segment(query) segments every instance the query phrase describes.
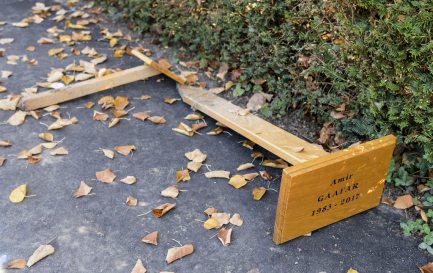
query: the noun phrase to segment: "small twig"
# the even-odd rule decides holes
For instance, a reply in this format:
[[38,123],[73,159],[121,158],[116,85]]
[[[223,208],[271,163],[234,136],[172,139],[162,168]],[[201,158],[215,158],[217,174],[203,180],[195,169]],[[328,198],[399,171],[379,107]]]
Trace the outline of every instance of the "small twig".
[[50,126],[42,122],[39,122],[40,124],[46,126],[48,128]]
[[36,197],[38,195],[32,194],[34,195],[30,195],[24,196],[27,198],[32,197]]
[[148,214],[152,211],[148,211],[148,212],[141,214],[137,215],[137,217],[143,216]]
[[171,239],[180,245],[182,248],[183,245],[178,241],[174,239]]
[[223,130],[223,133],[225,133],[231,136],[233,136],[230,132]]
[[198,222],[204,223],[205,221],[198,219],[193,219]]
[[47,242],[46,245],[50,244],[51,242],[55,240],[58,236],[59,235],[55,235],[52,239]]

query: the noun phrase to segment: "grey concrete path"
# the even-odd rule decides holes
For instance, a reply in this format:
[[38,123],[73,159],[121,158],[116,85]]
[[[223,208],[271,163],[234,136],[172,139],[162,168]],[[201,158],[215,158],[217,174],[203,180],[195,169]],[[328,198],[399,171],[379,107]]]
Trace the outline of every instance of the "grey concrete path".
[[[186,167],[187,161],[183,154],[198,148],[208,155],[206,162],[213,169],[224,169],[235,173],[238,165],[251,161],[250,151],[238,143],[244,139],[231,131],[218,136],[196,135],[190,139],[171,131],[192,109],[180,102],[170,105],[161,102],[164,97],[178,97],[174,83],[169,79],[157,76],[145,82],[139,82],[105,92],[62,104],[60,111],[64,117],[76,116],[80,123],[53,132],[56,140],[65,139],[61,144],[69,150],[69,155],[54,157],[44,151],[42,161],[35,165],[27,165],[25,161],[17,159],[15,155],[22,150],[31,148],[41,142],[37,135],[47,129],[39,123],[51,123],[54,119],[46,115],[37,121],[29,117],[22,126],[0,125],[0,139],[10,139],[14,144],[8,148],[0,148],[0,155],[7,156],[7,162],[0,169],[0,259],[28,258],[39,244],[51,241],[57,252],[24,272],[130,272],[139,257],[150,272],[170,271],[177,272],[199,272],[252,273],[287,272],[294,273],[345,272],[351,267],[362,273],[384,272],[401,273],[419,272],[418,267],[432,260],[431,256],[418,250],[416,240],[403,237],[398,222],[405,219],[404,213],[384,205],[314,232],[311,237],[303,237],[279,246],[272,242],[273,223],[278,193],[270,190],[261,201],[252,201],[251,190],[257,186],[267,186],[267,182],[259,179],[238,190],[233,189],[225,180],[210,180],[204,177],[205,166],[188,182],[179,184],[182,191],[176,201],[177,207],[162,218],[156,219],[150,214],[139,216],[160,204],[173,201],[159,195],[162,189],[175,183],[175,171]],[[10,91],[3,93],[1,97],[31,86],[47,74],[51,67],[64,67],[74,60],[87,59],[81,56],[69,57],[62,61],[47,55],[47,49],[64,45],[37,45],[36,40],[48,34],[44,30],[56,24],[50,19],[23,29],[6,25],[0,27],[0,38],[15,37],[15,43],[1,46],[6,49],[6,54],[27,55],[40,61],[37,66],[20,63],[15,66],[6,64],[6,57],[0,58],[0,70],[11,70],[15,74],[3,83]],[[147,111],[153,115],[164,115],[168,122],[159,126],[134,119],[124,120],[109,130],[106,124],[92,120],[93,109],[82,108],[85,102],[96,101],[104,95],[120,95],[129,96],[134,111]],[[224,248],[216,237],[209,240],[216,232],[204,230],[199,220],[206,220],[203,211],[208,207],[216,207],[222,212],[239,213],[244,220],[244,226],[234,229],[230,246]],[[34,1],[1,0],[0,5],[0,21],[15,22],[30,15]],[[196,249],[193,254],[170,265],[165,264],[166,249],[177,245],[174,239],[182,244],[192,243]],[[112,161],[94,150],[133,143],[137,148],[133,155],[115,157]],[[30,197],[18,204],[9,203],[8,197],[11,190],[25,182],[28,186]],[[117,176],[116,181],[110,185],[95,181],[95,172],[111,167]],[[100,67],[132,67],[141,63],[134,58],[126,56],[120,60],[111,59]],[[97,28],[92,28],[94,36],[93,42],[79,43],[76,47],[81,49],[88,45],[100,52],[111,54],[106,42],[97,42]],[[94,195],[76,199],[71,196],[81,181],[86,181],[93,189]],[[146,233],[157,229],[160,233],[158,246],[147,245],[140,241]],[[125,185],[118,180],[128,175],[137,176],[138,182],[133,185]],[[127,207],[124,202],[129,194],[141,201],[137,207]],[[7,120],[13,112],[0,110],[0,121]],[[144,94],[152,96],[151,100],[143,101],[134,99]],[[29,44],[38,47],[34,53],[24,51]],[[273,189],[280,189],[278,179],[270,184]],[[279,176],[279,170],[266,169],[275,176]],[[210,129],[214,127],[214,121],[206,117]],[[265,169],[256,163],[256,170]]]

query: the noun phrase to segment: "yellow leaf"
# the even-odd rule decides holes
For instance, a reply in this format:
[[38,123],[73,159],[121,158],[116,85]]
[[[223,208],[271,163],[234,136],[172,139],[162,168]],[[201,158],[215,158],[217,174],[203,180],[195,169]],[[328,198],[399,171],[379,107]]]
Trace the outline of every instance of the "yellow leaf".
[[252,193],[253,197],[253,199],[257,201],[261,199],[264,195],[266,193],[267,189],[263,187],[257,187],[255,188],[254,188]]
[[186,168],[186,170],[182,170],[176,171],[176,183],[180,182],[181,181],[189,181],[191,178],[189,174],[189,172]]
[[217,219],[213,218],[210,218],[204,222],[203,227],[207,230],[208,230],[219,227],[220,225]]
[[347,272],[348,273],[358,273],[358,271],[354,269],[350,268]]
[[238,189],[246,185],[247,183],[246,179],[243,176],[239,175],[235,175],[230,178],[229,183],[231,185],[235,188]]
[[112,38],[111,40],[110,38],[109,45],[111,48],[115,46],[117,44],[118,40],[117,38]]
[[13,203],[19,203],[23,201],[26,195],[27,191],[27,185],[25,184],[23,184],[19,186],[12,191],[9,196],[9,200]]

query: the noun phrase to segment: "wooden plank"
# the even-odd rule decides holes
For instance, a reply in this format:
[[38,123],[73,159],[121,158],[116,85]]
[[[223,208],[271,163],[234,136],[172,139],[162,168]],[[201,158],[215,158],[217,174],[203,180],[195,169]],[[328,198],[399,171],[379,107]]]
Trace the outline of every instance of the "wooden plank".
[[316,159],[283,170],[276,216],[274,232],[274,242],[279,244],[303,235],[312,231],[374,207],[379,204],[396,141],[394,136],[391,135],[375,140]]
[[160,74],[160,72],[146,65],[143,65],[110,74],[102,77],[88,80],[70,85],[60,89],[55,89],[32,95],[25,96],[20,103],[20,108],[27,110],[33,110],[67,101],[112,88],[140,80],[143,80],[156,75]]
[[181,84],[185,84],[186,80],[182,77],[181,76],[174,73],[168,69],[164,67],[163,67],[148,57],[140,52],[136,49],[133,49],[131,53],[135,56],[143,61],[149,66],[157,70],[166,75],[177,82]]
[[[243,109],[212,93],[207,92],[200,88],[179,85],[178,88],[184,102],[218,121],[247,138],[261,146],[265,149],[294,165],[327,155],[328,153],[319,147],[297,137],[274,125],[252,114],[243,116],[238,114]],[[299,153],[295,151],[295,147],[302,147],[305,149]]]

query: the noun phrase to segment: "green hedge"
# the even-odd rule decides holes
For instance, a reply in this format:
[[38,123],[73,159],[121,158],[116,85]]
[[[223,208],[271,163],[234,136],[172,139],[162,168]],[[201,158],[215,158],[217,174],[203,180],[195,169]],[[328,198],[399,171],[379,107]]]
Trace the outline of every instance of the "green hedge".
[[[192,53],[204,68],[216,61],[227,62],[231,69],[241,73],[233,93],[238,96],[250,92],[265,91],[277,95],[273,102],[262,109],[264,115],[284,116],[289,108],[301,108],[321,122],[333,121],[335,130],[343,133],[338,137],[348,140],[347,145],[359,139],[369,139],[390,133],[396,134],[399,138],[401,155],[393,166],[396,170],[389,179],[410,192],[414,185],[421,183],[433,184],[427,173],[433,162],[433,106],[433,56],[432,52],[433,2],[429,1],[341,0],[303,1],[255,0],[216,0],[212,1],[188,0],[98,0],[105,4],[113,15],[128,19],[135,29],[142,32],[152,31],[158,34],[162,43],[178,43],[183,44],[185,57]],[[334,120],[329,114],[344,103],[346,119]],[[252,83],[265,79],[265,83],[261,85]]]

